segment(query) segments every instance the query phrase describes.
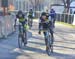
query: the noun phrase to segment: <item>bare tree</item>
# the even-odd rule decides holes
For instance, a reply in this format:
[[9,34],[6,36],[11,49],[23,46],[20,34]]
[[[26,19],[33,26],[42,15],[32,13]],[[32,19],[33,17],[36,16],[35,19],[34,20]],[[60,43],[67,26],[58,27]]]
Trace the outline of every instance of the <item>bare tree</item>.
[[51,5],[52,6],[64,6],[64,12],[67,13],[69,12],[70,8],[70,4],[74,1],[75,1],[75,0],[65,0],[61,0],[63,4],[64,5],[56,3]]
[[40,5],[42,4],[44,0],[29,0],[29,1],[31,4],[33,8],[33,9],[37,10],[40,9]]
[[64,4],[64,9],[65,7],[64,11],[68,13],[70,8],[70,4],[74,1],[75,1],[75,0],[62,0]]

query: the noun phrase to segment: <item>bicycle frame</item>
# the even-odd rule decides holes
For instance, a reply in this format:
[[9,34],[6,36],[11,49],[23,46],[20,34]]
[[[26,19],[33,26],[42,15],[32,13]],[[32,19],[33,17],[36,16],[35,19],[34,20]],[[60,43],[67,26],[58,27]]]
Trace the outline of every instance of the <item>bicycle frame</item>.
[[45,31],[46,33],[45,39],[48,40],[46,42],[47,44],[45,45],[49,48],[47,49],[46,50],[48,55],[52,54],[50,53],[53,52],[53,39],[51,35],[50,30],[49,29]]

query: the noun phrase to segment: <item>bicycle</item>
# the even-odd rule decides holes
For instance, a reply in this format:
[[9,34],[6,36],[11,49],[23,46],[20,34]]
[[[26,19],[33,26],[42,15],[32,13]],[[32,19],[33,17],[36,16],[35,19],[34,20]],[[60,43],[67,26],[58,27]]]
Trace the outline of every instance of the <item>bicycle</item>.
[[[19,23],[19,35],[18,35],[18,45],[19,45],[19,48],[22,48],[23,45],[26,46],[27,43],[27,31],[26,31],[26,28],[24,28],[24,26],[21,23]],[[24,30],[23,30],[24,29]]]
[[50,32],[51,28],[49,26],[51,25],[47,25],[50,23],[45,22],[47,23],[43,22],[42,21],[43,26],[47,24],[46,28],[45,26],[46,29],[43,28],[45,27],[42,27],[44,34],[46,46],[46,51],[49,56],[51,55],[52,52],[53,54],[53,46],[54,38],[51,34]]
[[46,42],[45,40],[46,46],[46,51],[49,56],[51,55],[52,52],[53,54],[53,38],[50,33],[50,30],[49,29],[45,31],[46,35],[45,36]]

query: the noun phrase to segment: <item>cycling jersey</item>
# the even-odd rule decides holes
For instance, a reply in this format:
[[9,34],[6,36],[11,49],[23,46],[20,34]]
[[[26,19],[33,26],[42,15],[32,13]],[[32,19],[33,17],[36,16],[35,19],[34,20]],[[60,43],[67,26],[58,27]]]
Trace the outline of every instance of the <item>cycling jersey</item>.
[[53,33],[52,29],[53,31],[53,24],[52,23],[48,18],[44,19],[42,18],[43,14],[45,17],[46,13],[44,12],[43,12],[40,18],[39,27],[39,31],[44,30],[51,29],[49,30]]
[[28,16],[29,18],[33,18],[33,13],[34,12],[30,11]]
[[27,18],[26,20],[23,13],[18,13],[16,16],[19,20],[20,23],[22,23],[22,25],[25,29],[28,28],[27,22]]

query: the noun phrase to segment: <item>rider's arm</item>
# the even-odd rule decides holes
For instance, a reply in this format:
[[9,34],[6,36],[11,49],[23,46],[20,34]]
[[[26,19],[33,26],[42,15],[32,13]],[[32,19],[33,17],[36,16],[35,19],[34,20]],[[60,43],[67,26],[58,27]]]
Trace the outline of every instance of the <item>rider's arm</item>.
[[39,23],[41,23],[41,16],[39,19]]
[[41,34],[41,25],[42,27],[41,20],[41,16],[39,19],[39,34]]

